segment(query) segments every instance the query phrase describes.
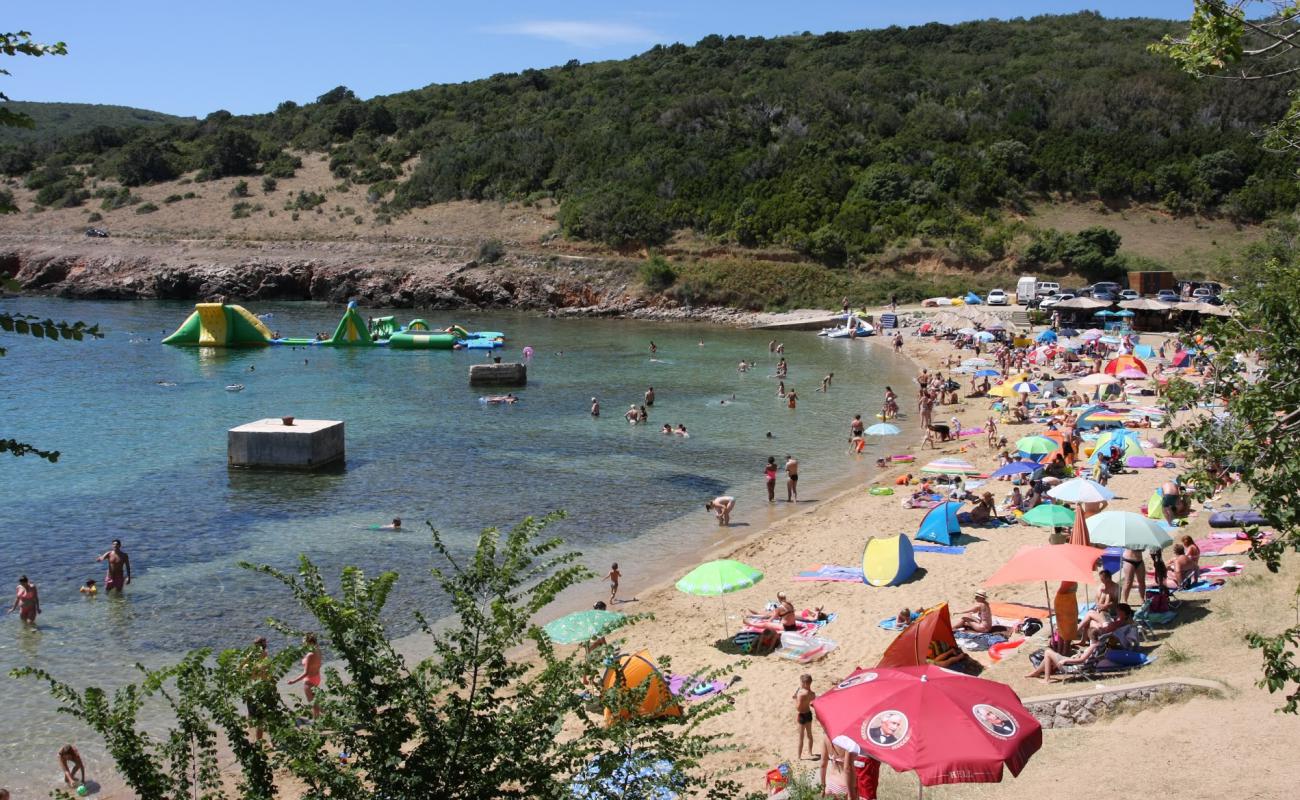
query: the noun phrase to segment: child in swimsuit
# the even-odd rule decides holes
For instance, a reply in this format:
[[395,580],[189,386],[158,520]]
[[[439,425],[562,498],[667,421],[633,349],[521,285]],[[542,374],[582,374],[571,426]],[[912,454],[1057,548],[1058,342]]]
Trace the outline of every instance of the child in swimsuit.
[[319,718],[319,708],[315,701],[316,689],[321,685],[321,654],[319,649],[316,634],[308,633],[303,639],[309,650],[302,660],[303,673],[287,682],[291,685],[300,682],[304,682],[304,694],[307,700],[312,706],[312,718]]

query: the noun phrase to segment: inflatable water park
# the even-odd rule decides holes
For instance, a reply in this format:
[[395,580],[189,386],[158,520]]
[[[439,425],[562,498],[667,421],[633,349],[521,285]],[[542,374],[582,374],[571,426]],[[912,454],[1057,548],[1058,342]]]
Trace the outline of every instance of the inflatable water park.
[[208,347],[236,347],[276,345],[342,347],[389,347],[395,349],[422,350],[493,349],[503,346],[505,334],[495,331],[472,332],[457,324],[435,329],[422,319],[414,319],[400,327],[393,316],[365,319],[351,301],[332,334],[327,337],[299,338],[277,336],[262,320],[242,306],[219,303],[199,303],[177,330],[163,340],[163,344]]

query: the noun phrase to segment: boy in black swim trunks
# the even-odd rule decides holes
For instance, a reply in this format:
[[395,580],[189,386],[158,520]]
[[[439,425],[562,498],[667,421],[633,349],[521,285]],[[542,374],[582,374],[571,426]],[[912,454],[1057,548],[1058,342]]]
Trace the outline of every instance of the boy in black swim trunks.
[[797,760],[802,760],[805,737],[807,741],[811,760],[816,760],[817,755],[813,750],[813,738],[812,727],[813,713],[811,709],[811,704],[817,695],[811,688],[812,678],[811,674],[802,674],[800,678],[800,688],[794,693],[793,698],[796,706],[798,731],[798,755]]

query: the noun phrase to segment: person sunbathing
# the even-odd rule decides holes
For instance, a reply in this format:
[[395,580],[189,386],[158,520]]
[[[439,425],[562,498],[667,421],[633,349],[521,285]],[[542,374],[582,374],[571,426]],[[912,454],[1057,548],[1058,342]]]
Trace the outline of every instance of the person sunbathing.
[[1192,572],[1199,573],[1199,560],[1201,553],[1200,549],[1191,536],[1184,535],[1180,541],[1184,548],[1185,554],[1189,561],[1189,567]]
[[894,630],[901,631],[907,628],[913,622],[913,616],[911,610],[905,607],[899,611],[894,620]]
[[986,491],[981,498],[976,502],[971,511],[971,523],[974,525],[981,525],[986,524],[996,516],[996,505],[992,494]]
[[1078,643],[1086,645],[1105,637],[1128,624],[1132,621],[1133,610],[1131,606],[1121,603],[1117,603],[1104,609],[1096,608],[1086,614],[1079,626],[1078,634]]
[[953,625],[954,630],[963,629],[978,633],[987,633],[991,631],[993,624],[991,607],[987,600],[986,593],[982,590],[976,592],[974,596],[976,604],[970,608],[957,613],[961,615]]
[[753,626],[775,631],[794,631],[798,629],[798,623],[793,603],[789,602],[784,592],[777,594],[777,603],[774,608],[763,614],[749,609],[747,622]]
[[1045,682],[1051,682],[1054,674],[1059,674],[1065,671],[1063,667],[1084,663],[1100,649],[1105,647],[1103,640],[1095,640],[1087,648],[1072,656],[1067,656],[1048,648],[1043,651],[1043,658],[1038,667],[1023,677],[1030,678],[1041,676]]
[[1176,590],[1182,588],[1185,581],[1194,575],[1191,559],[1187,555],[1183,544],[1177,543],[1173,545],[1174,558],[1170,560],[1166,566],[1167,574],[1164,584],[1167,588]]

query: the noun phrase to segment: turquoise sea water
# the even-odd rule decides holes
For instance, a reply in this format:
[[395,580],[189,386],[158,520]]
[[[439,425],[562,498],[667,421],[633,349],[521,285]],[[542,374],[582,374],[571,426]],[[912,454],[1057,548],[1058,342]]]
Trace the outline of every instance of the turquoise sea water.
[[[165,664],[187,648],[242,646],[257,634],[269,634],[267,614],[295,618],[288,598],[275,582],[237,568],[240,559],[292,568],[299,553],[308,553],[331,576],[350,563],[372,572],[394,567],[402,574],[388,609],[395,634],[410,632],[413,609],[437,617],[447,608],[427,572],[434,562],[423,520],[431,521],[458,548],[468,547],[481,526],[511,524],[526,515],[564,508],[571,516],[554,528],[601,573],[619,559],[629,590],[664,576],[729,537],[749,534],[789,510],[764,503],[761,470],[767,456],[794,453],[803,464],[802,498],[815,501],[867,476],[888,447],[873,445],[865,456],[851,456],[845,439],[853,412],[872,422],[886,384],[907,386],[906,368],[884,348],[800,332],[780,334],[800,404],[794,412],[777,399],[769,332],[608,320],[561,321],[514,314],[424,313],[429,322],[505,331],[510,339],[500,354],[513,361],[526,344],[536,351],[520,404],[485,407],[467,384],[468,365],[487,359],[483,353],[271,348],[228,350],[165,347],[158,343],[191,311],[188,304],[80,302],[22,298],[3,307],[44,316],[99,322],[108,335],[98,342],[54,343],[5,335],[9,355],[0,361],[0,434],[64,452],[57,465],[30,458],[0,460],[0,582],[11,589],[23,572],[41,587],[40,631],[23,631],[14,615],[0,621],[0,673],[21,665],[37,665],[74,684],[112,686],[130,675],[129,664]],[[94,772],[104,773],[100,746],[78,723],[55,713],[38,685],[0,677],[0,730],[27,734],[0,738],[0,783],[23,796],[44,796],[51,786],[55,751],[64,741],[77,741]],[[225,466],[226,429],[251,420],[285,415],[347,422],[347,468],[323,475],[230,471]],[[341,309],[320,304],[247,304],[285,336],[332,330]],[[136,574],[125,596],[82,600],[76,588],[104,571],[93,558],[121,537]],[[721,532],[701,504],[723,491],[739,497],[734,529]],[[647,425],[629,426],[620,416],[652,384],[658,396]],[[375,532],[365,528],[400,515],[410,530]],[[687,425],[690,439],[657,433],[664,422]],[[836,374],[829,394],[814,391],[828,371]],[[602,400],[602,418],[587,414],[592,395]],[[735,369],[742,357],[758,362],[748,374]],[[654,362],[647,351],[651,339],[660,347]]]

